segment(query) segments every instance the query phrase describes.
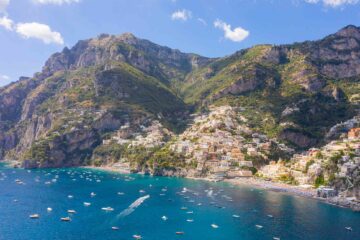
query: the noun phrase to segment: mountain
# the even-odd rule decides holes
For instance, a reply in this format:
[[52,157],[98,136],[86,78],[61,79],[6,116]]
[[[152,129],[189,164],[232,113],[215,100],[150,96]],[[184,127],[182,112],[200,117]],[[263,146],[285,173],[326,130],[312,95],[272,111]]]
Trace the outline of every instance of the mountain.
[[[51,56],[41,71],[30,78],[22,77],[17,81],[0,89],[0,155],[2,159],[18,160],[26,167],[63,167],[93,164],[98,165],[121,163],[136,171],[150,171],[162,174],[176,174],[183,175],[190,171],[194,174],[206,175],[213,167],[208,162],[237,160],[248,162],[247,170],[254,174],[262,166],[273,160],[290,159],[292,154],[314,147],[323,146],[340,134],[329,137],[328,132],[335,125],[359,115],[360,87],[360,28],[353,26],[348,26],[335,33],[320,40],[286,45],[258,45],[221,58],[209,58],[194,54],[183,53],[136,37],[129,33],[116,36],[104,34],[92,39],[80,41],[73,47]],[[225,140],[214,147],[206,142],[217,138]],[[200,147],[204,155],[198,157]]]

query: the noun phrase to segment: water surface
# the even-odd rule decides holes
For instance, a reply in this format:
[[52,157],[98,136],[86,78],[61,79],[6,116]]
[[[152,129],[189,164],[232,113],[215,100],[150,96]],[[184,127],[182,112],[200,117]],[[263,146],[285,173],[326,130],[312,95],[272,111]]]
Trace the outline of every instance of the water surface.
[[[34,170],[11,169],[0,166],[0,240],[26,240],[30,239],[41,240],[90,239],[94,240],[129,239],[135,234],[149,240],[170,239],[189,239],[218,240],[240,239],[247,240],[280,238],[293,240],[300,239],[360,239],[360,214],[349,210],[328,205],[315,200],[247,187],[236,187],[223,183],[213,183],[183,179],[134,175],[124,175],[94,170],[84,169]],[[71,217],[72,222],[61,222],[60,217]],[[40,219],[30,219],[29,214],[40,214]],[[110,207],[115,210],[107,212],[100,208]],[[66,210],[75,210],[77,214],[68,214]],[[92,206],[85,207],[83,202],[89,202]],[[119,227],[118,231],[111,230],[114,226]],[[352,227],[353,231],[348,231],[344,227]],[[51,212],[46,211],[48,207],[53,208]],[[175,232],[185,232],[176,236]],[[19,179],[23,184],[15,183]],[[97,195],[91,197],[92,192]]]

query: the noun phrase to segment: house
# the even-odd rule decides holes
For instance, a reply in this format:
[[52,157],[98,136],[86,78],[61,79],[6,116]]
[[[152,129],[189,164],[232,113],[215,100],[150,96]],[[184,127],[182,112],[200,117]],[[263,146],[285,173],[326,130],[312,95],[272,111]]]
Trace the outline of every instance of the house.
[[355,139],[360,138],[360,128],[352,128],[348,133],[348,138],[351,139]]
[[239,161],[239,166],[242,167],[253,167],[253,165],[252,161]]
[[328,187],[326,187],[322,186],[317,189],[317,197],[323,198],[327,198],[336,197],[337,195],[337,191],[335,189]]

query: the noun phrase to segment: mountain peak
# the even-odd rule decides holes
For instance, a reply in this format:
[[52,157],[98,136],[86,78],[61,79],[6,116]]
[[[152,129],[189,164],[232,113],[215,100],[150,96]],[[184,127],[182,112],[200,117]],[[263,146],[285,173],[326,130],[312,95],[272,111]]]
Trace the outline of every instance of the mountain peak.
[[349,25],[339,30],[335,35],[343,37],[353,37],[359,39],[360,39],[360,28],[354,25]]

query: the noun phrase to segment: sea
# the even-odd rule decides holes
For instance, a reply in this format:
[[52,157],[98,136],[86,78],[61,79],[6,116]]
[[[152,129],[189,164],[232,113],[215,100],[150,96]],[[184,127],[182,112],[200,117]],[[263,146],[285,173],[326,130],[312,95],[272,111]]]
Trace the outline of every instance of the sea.
[[[331,240],[360,239],[360,214],[347,209],[329,205],[316,200],[256,188],[249,186],[236,186],[226,183],[212,183],[204,181],[176,178],[123,174],[83,168],[26,170],[9,168],[0,164],[0,240],[119,240],[123,239],[168,240],[246,240],[285,239],[294,240],[298,239]],[[31,219],[30,215],[38,214],[38,218]],[[72,221],[61,221],[61,218],[67,218]]]

